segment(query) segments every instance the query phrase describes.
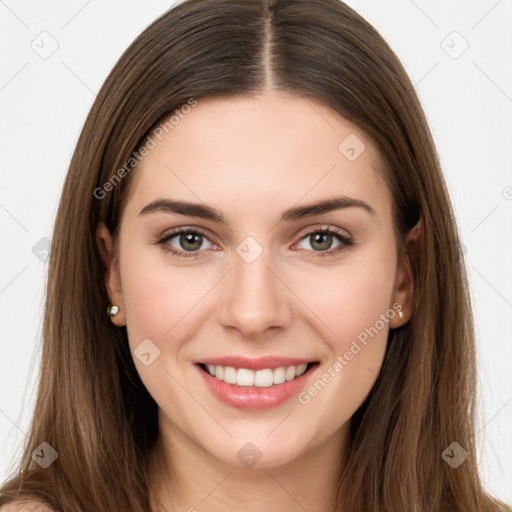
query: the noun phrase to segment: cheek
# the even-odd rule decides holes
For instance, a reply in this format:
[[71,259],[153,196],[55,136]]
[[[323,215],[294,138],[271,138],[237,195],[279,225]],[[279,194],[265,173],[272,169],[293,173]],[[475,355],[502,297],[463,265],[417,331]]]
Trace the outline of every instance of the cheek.
[[357,338],[359,334],[377,323],[378,328],[382,329],[381,316],[387,312],[394,315],[394,310],[390,309],[396,270],[396,256],[392,248],[387,245],[379,246],[375,245],[352,255],[348,255],[339,265],[323,268],[314,273],[303,273],[301,280],[295,280],[294,287],[307,305],[316,315],[325,328],[321,329],[333,351],[344,352],[352,340]]
[[169,340],[173,339],[173,330],[181,331],[190,323],[194,322],[194,308],[198,306],[200,301],[207,300],[207,293],[214,286],[214,281],[210,282],[209,273],[191,268],[182,269],[161,264],[157,264],[152,260],[136,259],[127,259],[123,268],[123,296],[126,310],[127,326],[131,345],[136,343],[138,339],[150,338],[161,348],[170,346]]
[[307,284],[310,290],[317,290],[308,296],[308,304],[318,316],[323,324],[324,341],[331,358],[325,365],[310,388],[305,390],[299,400],[304,405],[311,404],[326,421],[332,421],[337,425],[347,421],[367,397],[379,373],[385,353],[389,330],[389,321],[397,314],[390,305],[395,277],[396,261],[392,248],[359,254],[352,264],[347,263],[311,278]]
[[[164,260],[152,251],[123,252],[126,256],[121,263],[121,269],[124,305],[126,312],[126,324],[130,348],[139,375],[146,388],[158,404],[186,404],[189,397],[178,382],[183,379],[179,369],[181,352],[181,347],[194,336],[198,329],[198,318],[197,314],[209,299],[208,292],[215,285],[215,279],[209,277],[212,273],[193,269],[167,265]],[[148,365],[136,354],[151,352],[151,359]],[[143,352],[139,347],[146,347]],[[148,338],[151,342],[148,348]],[[153,353],[157,355],[153,360]]]

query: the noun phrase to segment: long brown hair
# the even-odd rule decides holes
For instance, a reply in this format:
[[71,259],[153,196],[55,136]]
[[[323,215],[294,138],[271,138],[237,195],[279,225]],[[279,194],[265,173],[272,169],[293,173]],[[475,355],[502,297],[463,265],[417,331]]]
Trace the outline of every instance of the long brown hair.
[[[477,472],[474,424],[475,388],[475,342],[467,279],[454,215],[429,128],[412,84],[397,57],[374,28],[340,0],[188,0],[157,18],[125,51],[103,85],[82,129],[64,185],[52,240],[43,331],[43,349],[37,403],[25,449],[17,473],[2,486],[0,504],[15,498],[39,498],[57,511],[123,511],[146,512],[150,509],[151,479],[148,456],[158,437],[157,406],[137,375],[128,346],[126,329],[113,326],[104,312],[109,302],[104,283],[104,268],[95,240],[97,224],[103,220],[115,236],[131,175],[115,178],[147,137],[153,127],[193,98],[257,94],[268,88],[319,100],[364,130],[379,148],[392,194],[397,242],[403,251],[405,234],[421,219],[422,234],[412,263],[415,287],[415,311],[407,325],[391,331],[382,370],[370,394],[351,420],[352,438],[347,463],[339,472],[340,507],[348,511],[496,511],[498,503],[485,494]],[[44,441],[58,452],[58,459],[45,470],[32,460],[31,453]],[[440,455],[454,441],[470,453],[466,461],[454,470]]]

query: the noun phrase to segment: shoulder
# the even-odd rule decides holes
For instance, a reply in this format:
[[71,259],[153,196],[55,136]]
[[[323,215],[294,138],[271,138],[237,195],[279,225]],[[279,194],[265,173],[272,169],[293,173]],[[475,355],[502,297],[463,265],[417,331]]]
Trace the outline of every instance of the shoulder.
[[4,505],[0,507],[0,512],[55,512],[42,502],[33,500],[34,501],[15,501]]

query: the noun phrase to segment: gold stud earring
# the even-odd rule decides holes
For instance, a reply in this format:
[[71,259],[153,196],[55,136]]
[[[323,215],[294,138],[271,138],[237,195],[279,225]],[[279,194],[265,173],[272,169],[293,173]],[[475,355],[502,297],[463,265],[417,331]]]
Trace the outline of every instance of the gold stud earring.
[[402,311],[400,311],[402,310],[398,311],[398,315],[401,321],[403,319],[403,315],[404,316]]

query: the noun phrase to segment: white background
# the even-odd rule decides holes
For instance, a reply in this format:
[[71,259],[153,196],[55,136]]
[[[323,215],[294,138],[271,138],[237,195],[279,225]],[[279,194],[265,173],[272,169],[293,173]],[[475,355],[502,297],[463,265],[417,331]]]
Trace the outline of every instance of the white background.
[[[399,56],[415,84],[431,124],[458,219],[470,278],[478,340],[479,378],[478,458],[485,485],[500,498],[512,502],[512,307],[512,0],[473,1],[381,0],[349,0],[350,4],[379,30]],[[0,0],[0,36],[3,57],[0,64],[0,170],[1,176],[0,201],[1,250],[0,281],[1,348],[0,365],[0,480],[4,480],[28,429],[34,399],[46,264],[34,255],[31,248],[43,237],[50,237],[61,187],[78,134],[98,90],[119,56],[140,31],[173,4],[167,1],[62,0],[58,1]],[[31,47],[44,44],[46,51],[58,43],[56,51],[44,60]],[[467,51],[454,58],[469,44]]]

